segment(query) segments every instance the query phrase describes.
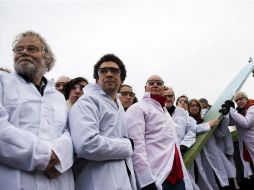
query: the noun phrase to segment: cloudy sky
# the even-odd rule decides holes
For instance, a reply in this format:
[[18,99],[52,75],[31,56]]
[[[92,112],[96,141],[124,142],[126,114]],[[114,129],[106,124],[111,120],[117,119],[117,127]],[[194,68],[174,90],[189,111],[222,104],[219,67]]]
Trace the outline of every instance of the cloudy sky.
[[[163,78],[166,84],[174,88],[177,96],[185,94],[192,98],[206,97],[210,103],[214,102],[241,68],[248,63],[249,57],[254,56],[254,1],[240,0],[140,0],[88,0],[80,1],[0,1],[0,67],[13,68],[12,42],[16,34],[29,30],[33,30],[44,36],[52,48],[57,58],[56,66],[47,76],[54,79],[63,74],[72,77],[83,76],[93,83],[93,66],[100,57],[107,53],[114,53],[124,61],[127,69],[127,77],[125,83],[132,85],[139,99],[143,96],[145,81],[151,74],[158,74]],[[254,77],[249,77],[243,89],[254,99]]]

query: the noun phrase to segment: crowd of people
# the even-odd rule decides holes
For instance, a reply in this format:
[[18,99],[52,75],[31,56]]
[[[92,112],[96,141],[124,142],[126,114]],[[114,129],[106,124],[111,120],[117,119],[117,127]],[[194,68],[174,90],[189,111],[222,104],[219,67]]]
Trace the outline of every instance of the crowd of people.
[[[113,54],[103,55],[94,66],[93,76],[96,82],[90,82],[84,77],[77,77],[72,79],[67,76],[62,76],[55,82],[43,76],[53,68],[55,61],[55,57],[49,45],[41,35],[31,30],[17,35],[13,43],[14,61],[14,71],[1,69],[0,78],[0,190],[134,190],[138,189],[145,190],[231,190],[242,189],[246,190],[254,188],[254,100],[248,98],[247,94],[243,92],[237,92],[234,96],[233,101],[227,100],[222,106],[221,112],[223,116],[222,120],[215,119],[205,122],[203,118],[211,106],[205,98],[197,99],[190,99],[185,95],[176,97],[173,89],[165,84],[161,76],[151,74],[144,83],[145,89],[143,98],[138,100],[131,85],[124,83],[126,76],[126,67],[120,58]],[[210,130],[214,127],[214,132],[198,154],[190,167],[186,168],[183,159],[184,154],[191,148],[196,141],[196,136]],[[235,153],[231,134],[228,125],[235,125],[237,129],[241,162],[243,166],[244,180],[240,182],[236,180],[238,171],[233,157]]]

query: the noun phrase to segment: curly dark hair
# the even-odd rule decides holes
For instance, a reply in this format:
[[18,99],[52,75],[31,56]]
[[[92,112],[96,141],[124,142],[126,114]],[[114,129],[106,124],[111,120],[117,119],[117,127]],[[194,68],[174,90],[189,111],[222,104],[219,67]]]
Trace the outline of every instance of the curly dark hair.
[[73,79],[72,79],[64,85],[63,92],[65,99],[68,100],[71,89],[74,85],[79,84],[81,82],[86,82],[88,85],[88,80],[85,78],[81,77],[77,77]]
[[103,56],[102,56],[98,62],[94,65],[94,72],[93,77],[97,80],[99,77],[98,73],[98,69],[99,69],[101,64],[104,62],[105,62],[111,61],[115,63],[119,66],[121,73],[120,75],[121,79],[121,80],[123,83],[126,77],[126,74],[127,72],[124,64],[121,59],[116,56],[113,54],[107,54]]

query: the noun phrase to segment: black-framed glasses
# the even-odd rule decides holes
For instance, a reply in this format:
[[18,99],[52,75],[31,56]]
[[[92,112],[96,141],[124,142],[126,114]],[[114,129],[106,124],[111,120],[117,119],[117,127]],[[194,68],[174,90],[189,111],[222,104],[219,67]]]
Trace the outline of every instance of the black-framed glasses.
[[105,67],[103,68],[99,68],[98,70],[98,74],[101,75],[105,75],[109,72],[113,75],[120,75],[121,74],[121,70],[119,68],[109,67]]
[[27,52],[30,53],[36,53],[42,50],[41,49],[41,48],[37,46],[33,45],[29,45],[27,46],[17,46],[13,48],[13,52],[17,54],[21,53],[26,49]]
[[128,96],[129,94],[130,97],[134,97],[135,95],[135,93],[127,91],[124,91],[119,93],[121,94],[119,95],[124,96]]
[[81,84],[76,84],[74,85],[69,89],[74,90],[78,89],[82,91],[85,86]]
[[151,86],[155,85],[156,84],[158,86],[163,86],[164,84],[165,83],[161,80],[150,80],[146,82],[148,83],[147,84]]

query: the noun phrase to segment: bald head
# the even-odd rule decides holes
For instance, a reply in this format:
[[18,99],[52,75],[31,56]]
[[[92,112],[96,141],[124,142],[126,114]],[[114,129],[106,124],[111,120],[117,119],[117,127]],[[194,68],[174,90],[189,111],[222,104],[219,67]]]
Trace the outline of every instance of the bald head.
[[154,95],[159,95],[163,96],[164,94],[164,83],[161,77],[157,75],[150,75],[152,76],[148,77],[145,88],[146,93],[147,92],[149,92]]

